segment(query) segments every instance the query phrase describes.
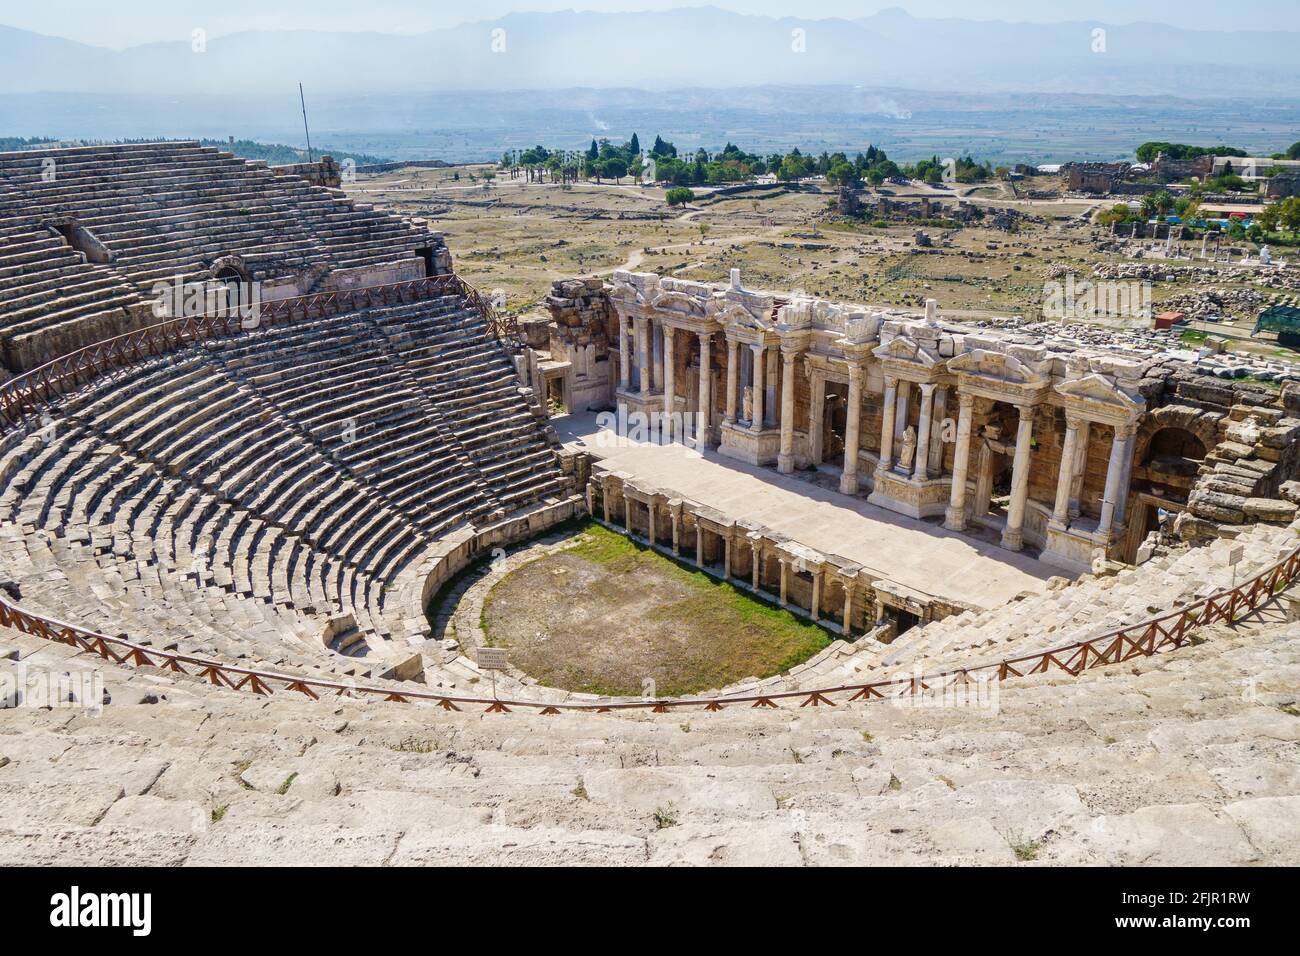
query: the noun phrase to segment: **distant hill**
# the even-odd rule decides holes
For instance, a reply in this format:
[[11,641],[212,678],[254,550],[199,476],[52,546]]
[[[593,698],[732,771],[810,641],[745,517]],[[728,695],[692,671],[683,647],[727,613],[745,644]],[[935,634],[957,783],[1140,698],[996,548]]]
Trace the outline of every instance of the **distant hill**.
[[1221,32],[1192,31],[1148,23],[1114,26],[1083,22],[1044,24],[914,18],[897,9],[858,19],[774,19],[705,7],[657,12],[600,13],[588,12],[523,13],[416,35],[298,31],[250,31],[209,39],[203,52],[195,52],[189,37],[113,51],[0,26],[0,93],[69,92],[202,94],[282,97],[288,110],[300,79],[312,93],[639,87],[644,88],[841,85],[983,92],[1019,91],[1266,98],[1300,96],[1300,33],[1260,30]]

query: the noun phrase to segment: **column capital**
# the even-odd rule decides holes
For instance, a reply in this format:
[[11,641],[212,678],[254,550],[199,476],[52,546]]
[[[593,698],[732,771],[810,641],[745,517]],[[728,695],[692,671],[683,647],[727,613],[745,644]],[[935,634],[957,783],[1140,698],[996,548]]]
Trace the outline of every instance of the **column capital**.
[[1137,422],[1128,422],[1121,425],[1115,426],[1114,431],[1115,439],[1125,441],[1135,438],[1137,427]]
[[1019,402],[1014,404],[1022,418],[1028,417],[1033,415],[1037,406],[1034,402]]
[[1090,421],[1084,416],[1076,414],[1066,414],[1066,423],[1068,428],[1075,431],[1079,431]]
[[887,389],[896,389],[900,379],[896,376],[886,375],[884,378],[884,384]]
[[957,394],[959,406],[962,410],[973,409],[976,401],[976,396],[969,393],[959,391]]
[[801,353],[797,351],[789,350],[782,347],[781,352],[784,364],[788,368],[793,368],[794,364],[799,357]]
[[939,383],[929,382],[924,382],[920,383],[917,383],[922,392],[924,398],[929,398],[937,387]]
[[710,344],[713,334],[714,334],[712,330],[698,331],[697,336],[702,344]]

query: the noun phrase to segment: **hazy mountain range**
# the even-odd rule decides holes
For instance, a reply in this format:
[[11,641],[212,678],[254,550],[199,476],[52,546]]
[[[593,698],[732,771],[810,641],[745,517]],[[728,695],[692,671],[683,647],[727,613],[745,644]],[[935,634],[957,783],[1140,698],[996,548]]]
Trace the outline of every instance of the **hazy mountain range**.
[[1201,32],[1154,24],[1115,26],[1091,23],[1037,24],[917,19],[897,9],[854,20],[771,19],[707,7],[644,13],[527,13],[410,36],[374,33],[248,32],[207,39],[205,51],[196,53],[192,37],[116,51],[0,26],[0,93],[254,94],[293,89],[300,80],[314,93],[352,94],[452,90],[507,90],[633,87],[657,90],[703,87],[837,85],[987,92],[1039,91],[1206,97],[1300,98],[1300,33],[1267,31]]

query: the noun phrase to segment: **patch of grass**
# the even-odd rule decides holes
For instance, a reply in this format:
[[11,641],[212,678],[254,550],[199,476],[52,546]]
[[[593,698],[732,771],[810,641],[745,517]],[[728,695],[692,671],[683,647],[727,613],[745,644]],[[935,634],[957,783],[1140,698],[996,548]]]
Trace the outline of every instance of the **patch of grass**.
[[597,523],[581,524],[571,545],[515,569],[492,587],[483,604],[481,623],[487,645],[509,648],[513,663],[543,683],[579,692],[613,696],[642,693],[642,678],[653,678],[660,696],[676,696],[721,687],[749,676],[766,677],[788,670],[830,645],[830,632],[746,591]]
[[286,794],[294,781],[299,774],[296,772],[292,772],[289,776],[276,790],[276,794],[282,796]]
[[590,799],[587,790],[586,791],[584,780],[580,777],[577,782],[576,786],[572,792],[572,795],[577,798],[585,801]]
[[892,792],[897,792],[901,791],[902,787],[901,781],[891,772],[890,778],[886,788]]
[[654,812],[654,818],[657,829],[664,829],[678,825],[678,811],[671,805],[658,807]]
[[226,814],[228,809],[228,805],[221,805],[212,809],[210,816],[213,823],[220,822]]
[[427,739],[417,738],[413,736],[408,736],[397,743],[389,745],[391,749],[398,752],[428,754],[438,749],[435,741]]
[[862,737],[864,742],[871,743],[875,740],[874,736],[868,731],[864,730],[862,733]]
[[1298,708],[1294,705],[1279,705],[1279,710],[1287,715],[1300,718],[1300,708]]
[[1013,853],[1018,861],[1025,862],[1036,860],[1040,849],[1040,844],[1036,841],[1024,839],[1016,835],[1008,837],[1008,842]]

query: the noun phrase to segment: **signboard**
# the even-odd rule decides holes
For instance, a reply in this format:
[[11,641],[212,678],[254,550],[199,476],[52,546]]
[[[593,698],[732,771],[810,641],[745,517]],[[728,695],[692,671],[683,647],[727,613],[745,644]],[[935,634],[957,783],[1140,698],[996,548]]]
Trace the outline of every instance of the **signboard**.
[[476,651],[476,661],[479,668],[483,670],[507,670],[509,667],[506,650],[502,648],[478,647]]
[[1228,565],[1235,568],[1243,559],[1244,555],[1244,546],[1239,544],[1231,548],[1228,553],[1227,561]]

